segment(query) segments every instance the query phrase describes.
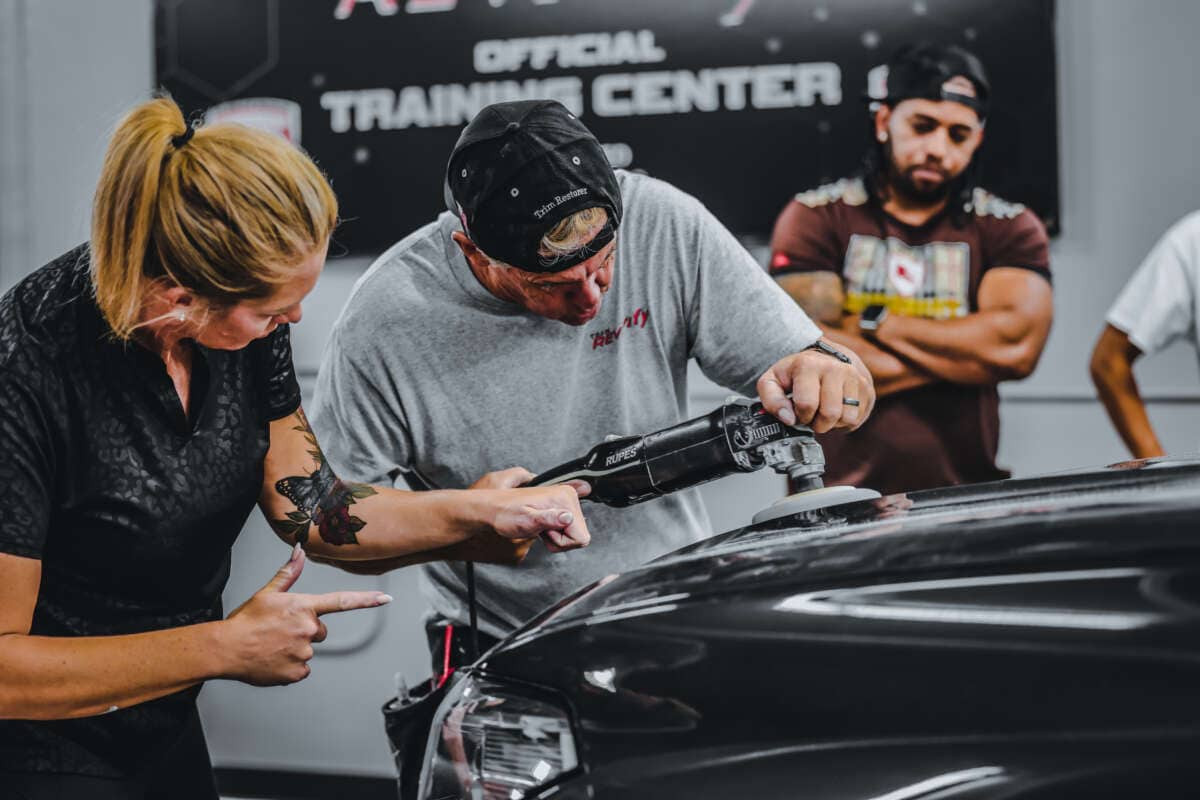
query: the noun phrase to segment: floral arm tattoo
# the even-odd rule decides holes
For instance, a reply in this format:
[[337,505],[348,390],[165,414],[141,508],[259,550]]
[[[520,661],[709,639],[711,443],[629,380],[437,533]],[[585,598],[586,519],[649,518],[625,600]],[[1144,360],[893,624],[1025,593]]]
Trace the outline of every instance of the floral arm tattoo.
[[376,490],[368,484],[347,483],[337,478],[324,456],[302,409],[296,413],[300,423],[292,429],[304,435],[317,469],[308,476],[289,476],[275,482],[276,491],[292,502],[298,510],[286,513],[286,519],[271,519],[270,524],[281,536],[294,537],[295,541],[302,544],[307,541],[311,527],[315,525],[320,539],[332,545],[357,544],[356,533],[366,525],[366,521],[350,514],[350,507],[359,500],[377,494]]

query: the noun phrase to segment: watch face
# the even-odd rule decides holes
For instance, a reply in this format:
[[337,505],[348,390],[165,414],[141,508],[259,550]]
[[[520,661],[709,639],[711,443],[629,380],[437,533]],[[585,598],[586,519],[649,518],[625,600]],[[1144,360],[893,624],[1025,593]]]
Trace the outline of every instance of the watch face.
[[862,322],[876,323],[886,314],[886,306],[880,305],[872,305],[865,308],[861,315]]

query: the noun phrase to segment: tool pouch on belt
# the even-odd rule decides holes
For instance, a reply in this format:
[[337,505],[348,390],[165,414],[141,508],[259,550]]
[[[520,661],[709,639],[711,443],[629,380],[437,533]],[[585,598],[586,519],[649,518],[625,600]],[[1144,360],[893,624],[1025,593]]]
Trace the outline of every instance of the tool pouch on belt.
[[400,800],[415,800],[418,794],[420,774],[434,716],[451,683],[450,679],[455,669],[465,662],[460,653],[463,638],[452,624],[442,626],[427,624],[426,631],[434,657],[435,674],[412,690],[398,689],[398,695],[385,704],[383,710],[386,732],[397,771]]
[[426,760],[426,752],[436,711],[455,680],[454,675],[458,669],[472,663],[477,657],[480,647],[487,649],[496,644],[497,639],[474,630],[442,622],[426,622],[426,632],[433,657],[435,675],[416,687],[391,700],[383,706],[385,726],[397,770],[400,800],[415,800],[418,792],[421,769]]
[[[450,687],[452,672],[466,661],[457,656],[462,647],[461,635],[457,635],[453,625],[432,629],[427,627],[431,648],[435,654],[440,653],[440,672],[385,703],[382,709],[386,733],[397,772],[399,800],[417,800],[421,770],[424,762],[434,716]],[[473,633],[475,628],[474,565],[469,562],[466,566],[469,595],[470,614]],[[426,491],[437,488],[416,473],[405,476],[413,491]],[[434,643],[440,640],[441,644],[435,650]]]
[[432,678],[409,692],[405,698],[395,697],[383,706],[385,728],[397,770],[400,800],[415,800],[419,787],[420,774],[435,712],[448,691],[451,681],[447,680],[438,683]]

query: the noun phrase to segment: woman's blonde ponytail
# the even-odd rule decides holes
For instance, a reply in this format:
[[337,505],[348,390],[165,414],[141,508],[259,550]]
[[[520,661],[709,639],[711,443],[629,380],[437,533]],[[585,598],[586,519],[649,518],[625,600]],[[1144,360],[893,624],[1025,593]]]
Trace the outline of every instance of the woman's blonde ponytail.
[[181,111],[172,101],[160,98],[141,105],[124,118],[110,141],[94,200],[90,241],[92,277],[98,304],[118,339],[127,339],[138,323],[146,286],[151,279],[145,267],[153,241],[163,163],[173,148],[171,139],[185,132],[187,126]]

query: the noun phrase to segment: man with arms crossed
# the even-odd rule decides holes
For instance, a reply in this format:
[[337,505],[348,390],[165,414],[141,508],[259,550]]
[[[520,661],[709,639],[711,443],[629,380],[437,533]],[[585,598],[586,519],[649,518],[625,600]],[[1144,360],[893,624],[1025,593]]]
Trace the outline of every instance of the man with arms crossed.
[[[334,463],[357,481],[370,476],[437,487],[465,486],[479,474],[511,464],[539,472],[581,455],[608,435],[651,432],[687,419],[687,362],[694,357],[708,377],[733,390],[758,393],[768,410],[786,423],[809,423],[818,431],[857,427],[870,412],[875,398],[869,375],[856,356],[845,362],[814,347],[822,333],[699,202],[658,179],[612,170],[594,136],[564,106],[547,100],[489,105],[465,128],[448,162],[447,185],[453,209],[392,247],[360,279],[331,335],[318,379],[313,418]],[[506,634],[546,606],[598,578],[632,567],[712,533],[698,491],[691,489],[628,508],[589,507],[592,542],[587,552],[560,556],[535,547],[520,568],[480,565],[477,569],[479,622],[484,642]],[[423,589],[432,607],[431,644],[442,641],[439,625],[467,621],[463,565],[423,565]],[[504,473],[514,485],[532,477],[524,468]]]
[[859,175],[797,195],[777,219],[772,241],[771,271],[780,285],[821,325],[829,341],[857,352],[871,371],[881,401],[872,419],[853,435],[831,434],[822,440],[827,460],[826,483],[866,486],[887,493],[1008,477],[995,463],[998,440],[998,382],[1029,376],[1039,359],[1051,325],[1052,301],[1046,233],[1032,212],[974,187],[972,163],[983,136],[990,86],[976,57],[956,47],[917,45],[903,48],[889,61],[886,93],[874,115],[873,143]]
[[1190,338],[1200,351],[1200,335],[1197,322],[1200,318],[1200,212],[1193,212],[1170,229],[1157,244],[1132,277],[1107,315],[1107,323],[1094,349],[1091,361],[1091,375],[1100,397],[1118,432],[1135,457],[1146,458],[1165,455],[1165,450],[1152,427],[1133,372],[1133,362],[1144,354],[1158,352],[1180,337]]

